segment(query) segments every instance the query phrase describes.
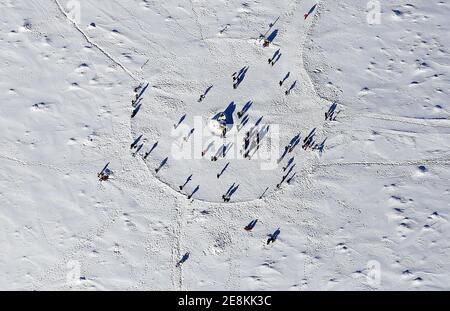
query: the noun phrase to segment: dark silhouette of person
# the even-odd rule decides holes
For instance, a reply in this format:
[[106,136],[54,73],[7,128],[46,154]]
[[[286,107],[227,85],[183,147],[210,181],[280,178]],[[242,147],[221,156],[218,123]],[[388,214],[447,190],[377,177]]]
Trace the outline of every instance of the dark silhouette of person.
[[185,253],[181,259],[177,262],[176,267],[178,267],[182,264],[187,261],[190,255],[190,253],[188,252],[186,253]]
[[277,238],[280,233],[280,228],[278,228],[273,234],[269,234],[269,239],[267,241],[267,245],[276,241]]
[[256,220],[252,220],[244,229],[247,231],[251,231],[255,226],[258,220],[259,219],[254,219]]
[[277,57],[280,52],[280,49],[277,49],[279,50],[275,51],[274,56],[273,54],[272,58],[269,58],[268,61],[269,64]]

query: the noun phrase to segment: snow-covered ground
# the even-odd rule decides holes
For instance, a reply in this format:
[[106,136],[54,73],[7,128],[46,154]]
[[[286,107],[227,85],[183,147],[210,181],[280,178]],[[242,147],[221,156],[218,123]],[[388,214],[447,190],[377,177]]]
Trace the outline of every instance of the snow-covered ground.
[[[443,1],[314,1],[103,0],[0,0],[0,76],[0,276],[0,289],[283,290],[450,289],[450,182],[450,123],[449,119],[450,41],[450,4]],[[261,148],[250,160],[243,157],[242,144],[246,133],[256,122],[261,135]],[[224,141],[211,120],[226,109],[230,128]],[[316,144],[324,142],[322,151],[301,148],[303,141],[314,128]],[[241,130],[237,114],[249,100],[248,123]],[[241,84],[234,90],[232,74],[248,65],[248,70]],[[114,175],[101,183],[96,174],[108,163]],[[277,163],[290,141],[300,132],[300,143]],[[148,84],[139,101],[132,107],[135,87]],[[225,157],[210,161],[223,144],[231,146]],[[324,113],[336,102],[335,121],[325,121]],[[267,236],[278,228],[282,231],[275,242],[266,246]],[[227,203],[221,197],[233,184],[238,187]],[[273,66],[267,62],[278,49],[282,55]],[[259,220],[251,232],[242,229],[253,219]],[[265,48],[259,34],[275,39]],[[182,265],[175,265],[187,251],[190,257]],[[294,156],[293,169],[282,170]],[[317,6],[307,19],[303,17],[317,2]],[[200,103],[199,96],[212,87]],[[297,80],[288,96],[285,92]],[[189,175],[192,179],[180,190]],[[139,137],[136,148],[129,147]],[[282,87],[279,83],[290,72]],[[213,141],[203,157],[201,153]],[[193,127],[195,131],[184,140]]]

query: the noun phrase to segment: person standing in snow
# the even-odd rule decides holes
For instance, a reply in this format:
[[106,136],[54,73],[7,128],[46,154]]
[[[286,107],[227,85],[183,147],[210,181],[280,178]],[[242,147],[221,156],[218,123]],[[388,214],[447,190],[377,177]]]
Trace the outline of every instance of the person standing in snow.
[[269,239],[267,241],[267,245],[276,241],[277,238],[280,233],[280,228],[278,228],[273,234],[269,234]]

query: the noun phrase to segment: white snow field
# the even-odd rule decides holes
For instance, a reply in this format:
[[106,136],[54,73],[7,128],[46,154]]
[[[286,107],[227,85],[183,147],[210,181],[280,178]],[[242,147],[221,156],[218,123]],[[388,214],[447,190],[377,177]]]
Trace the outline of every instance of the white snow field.
[[[0,0],[0,285],[3,290],[450,290],[450,122],[449,118],[450,48],[450,2],[432,0],[396,1],[241,0]],[[257,122],[262,148],[248,160],[242,151],[245,134]],[[228,131],[223,139],[214,120],[222,111],[227,111]],[[233,88],[232,74],[248,65],[248,70],[237,88]],[[108,162],[112,174],[108,181],[100,181],[97,175]],[[304,141],[314,128],[316,148],[301,148]],[[300,142],[277,163],[290,141],[300,133]],[[267,235],[279,228],[281,232],[275,242],[267,245]],[[325,114],[335,102],[334,120],[325,120]],[[227,202],[222,197],[232,185],[237,186]],[[282,56],[272,65],[268,61],[278,49]],[[243,230],[252,219],[259,219],[252,231]],[[236,114],[250,101],[247,117]],[[265,48],[260,33],[274,40]],[[136,86],[142,94],[133,106]],[[230,146],[224,158],[220,148],[223,144]],[[176,266],[187,251],[190,258]],[[314,11],[305,20],[304,15],[316,4]],[[282,170],[294,156],[290,169]],[[202,101],[197,100],[212,85]],[[289,71],[286,82],[278,84]],[[190,174],[192,179],[180,190]],[[290,93],[284,93],[297,80]]]

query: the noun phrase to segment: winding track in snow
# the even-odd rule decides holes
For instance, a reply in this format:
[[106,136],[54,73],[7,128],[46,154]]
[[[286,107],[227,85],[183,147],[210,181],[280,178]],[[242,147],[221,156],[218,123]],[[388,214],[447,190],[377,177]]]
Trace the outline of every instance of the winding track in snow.
[[137,81],[141,80],[137,77],[127,68],[120,62],[117,60],[103,48],[89,38],[85,32],[81,29],[77,23],[70,18],[63,8],[59,1],[60,0],[54,0],[60,11],[66,18],[76,29],[78,32],[82,34],[86,41],[97,49],[103,54],[111,61],[117,65],[130,76],[133,80]]

